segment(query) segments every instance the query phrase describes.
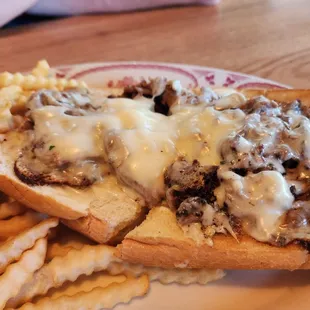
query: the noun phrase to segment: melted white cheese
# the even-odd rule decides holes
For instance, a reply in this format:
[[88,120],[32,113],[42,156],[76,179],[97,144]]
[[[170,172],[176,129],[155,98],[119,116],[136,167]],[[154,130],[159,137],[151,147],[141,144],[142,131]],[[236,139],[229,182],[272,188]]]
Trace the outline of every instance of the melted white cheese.
[[[203,104],[196,106],[188,105],[176,111],[170,116],[166,116],[153,111],[153,101],[143,98],[136,100],[121,98],[102,101],[102,110],[94,112],[89,112],[84,116],[72,116],[65,114],[66,108],[51,106],[45,106],[31,112],[35,123],[35,132],[36,140],[46,141],[44,151],[48,151],[51,145],[62,160],[73,161],[80,158],[94,157],[107,159],[119,169],[125,177],[133,180],[151,192],[163,194],[164,190],[163,174],[167,167],[181,155],[190,161],[197,159],[204,165],[217,165],[221,161],[218,150],[221,142],[230,133],[241,128],[245,115],[241,110],[218,111],[214,108]],[[112,148],[104,147],[104,142]]]
[[43,140],[45,143],[45,151],[47,151],[52,145],[54,150],[61,154],[61,158],[64,160],[74,161],[80,158],[91,157],[98,157],[102,152],[103,147],[102,134],[100,122],[100,115],[95,114],[86,116],[72,116],[64,114],[67,108],[51,106],[45,106],[45,107],[37,109],[32,112],[32,116],[35,123],[35,128],[34,128],[37,141]]
[[207,107],[203,112],[196,116],[197,118],[197,125],[201,132],[203,136],[206,143],[206,148],[196,157],[202,165],[218,165],[221,159],[220,157],[219,150],[220,146],[224,139],[226,139],[229,134],[240,129],[244,121],[245,115],[241,110],[233,110],[217,111],[211,107]]
[[[294,198],[285,179],[279,172],[273,171],[266,171],[242,177],[230,171],[227,171],[218,173],[223,180],[223,186],[225,193],[225,201],[229,208],[229,212],[238,218],[242,219],[244,230],[251,236],[257,240],[262,241],[269,241],[272,236],[277,234],[280,218],[285,212],[291,208]],[[216,193],[220,194],[220,190]]]
[[302,150],[303,154],[306,159],[310,160],[310,123],[309,119],[305,118],[303,118],[298,129],[295,129],[296,132],[299,133],[300,137],[299,142],[301,145],[300,149]]
[[[71,116],[65,114],[66,108],[50,106],[46,106],[32,111],[32,116],[35,122],[35,132],[36,140],[44,140],[46,152],[52,144],[54,149],[62,160],[74,161],[80,158],[96,157],[109,161],[122,175],[123,179],[130,179],[150,193],[154,197],[160,195],[164,196],[164,182],[163,177],[165,169],[181,155],[189,161],[196,159],[203,165],[219,165],[221,159],[219,149],[221,144],[229,135],[233,135],[245,125],[255,128],[255,132],[249,141],[242,139],[238,151],[246,152],[250,150],[251,142],[260,141],[268,147],[275,143],[275,134],[278,129],[278,124],[274,121],[263,127],[259,115],[250,116],[256,119],[251,120],[238,108],[244,101],[244,96],[234,93],[228,93],[229,97],[220,99],[212,107],[207,103],[196,105],[176,105],[171,108],[172,115],[166,116],[154,112],[154,101],[143,98],[137,100],[125,99],[105,99],[99,98],[101,109],[95,112],[89,112],[84,116]],[[279,217],[292,206],[293,197],[285,180],[279,172],[267,171],[245,177],[227,171],[219,173],[224,183],[215,191],[220,205],[226,202],[231,213],[243,220],[244,228],[247,233],[256,239],[262,241],[268,241],[272,235],[277,232]],[[236,109],[219,111],[231,105]],[[305,151],[310,153],[310,147],[306,144]],[[309,133],[308,127],[304,126],[305,130]]]
[[250,114],[246,119],[244,129],[247,133],[246,137],[250,142],[264,145],[266,152],[270,149],[273,150],[276,143],[277,135],[284,127],[283,122],[279,118],[273,117],[268,117],[262,116],[258,114]]

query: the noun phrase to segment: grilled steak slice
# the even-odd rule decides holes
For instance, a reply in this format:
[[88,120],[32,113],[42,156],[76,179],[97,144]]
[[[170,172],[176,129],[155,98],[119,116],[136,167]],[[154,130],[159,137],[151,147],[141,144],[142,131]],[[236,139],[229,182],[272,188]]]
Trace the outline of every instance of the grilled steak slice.
[[99,108],[93,105],[89,93],[86,89],[73,89],[60,92],[61,91],[49,90],[44,89],[36,92],[31,96],[26,104],[26,106],[29,110],[33,110],[39,108],[43,106],[58,106],[65,107],[69,109],[80,109],[88,111],[95,111]]
[[177,209],[184,200],[190,197],[199,197],[207,201],[207,203],[211,203],[215,202],[216,198],[214,194],[214,189],[220,185],[217,175],[218,166],[201,166],[197,160],[190,164],[185,160],[178,160],[171,165],[167,170],[165,174],[165,183],[167,187],[167,199],[170,207]]
[[90,160],[84,161],[80,161],[72,163],[68,162],[57,163],[57,161],[50,161],[50,163],[43,162],[39,159],[35,157],[34,153],[25,148],[22,153],[15,162],[14,167],[14,171],[17,177],[22,181],[30,185],[60,184],[76,187],[85,187],[90,185],[100,178],[98,166],[96,162]]
[[44,173],[32,170],[29,166],[26,165],[22,156],[15,161],[14,167],[14,171],[17,177],[23,182],[27,184],[35,186],[36,185],[47,185],[45,184],[66,185],[76,187],[85,187],[91,185],[95,180],[88,179],[87,176],[81,175],[76,176],[72,177],[68,177],[68,169],[63,171],[58,170],[56,171],[44,172]]

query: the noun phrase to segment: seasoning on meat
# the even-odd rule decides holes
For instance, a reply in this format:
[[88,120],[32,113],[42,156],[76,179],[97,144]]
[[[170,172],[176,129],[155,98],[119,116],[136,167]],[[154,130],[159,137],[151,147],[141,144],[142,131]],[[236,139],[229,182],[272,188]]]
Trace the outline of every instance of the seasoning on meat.
[[214,189],[220,185],[217,175],[218,166],[201,166],[197,160],[196,160],[191,164],[186,161],[181,159],[173,163],[167,170],[165,174],[165,183],[168,189],[167,192],[167,201],[171,208],[178,208],[182,201],[189,197],[199,197],[203,199],[208,203],[215,202],[216,199],[214,193]]

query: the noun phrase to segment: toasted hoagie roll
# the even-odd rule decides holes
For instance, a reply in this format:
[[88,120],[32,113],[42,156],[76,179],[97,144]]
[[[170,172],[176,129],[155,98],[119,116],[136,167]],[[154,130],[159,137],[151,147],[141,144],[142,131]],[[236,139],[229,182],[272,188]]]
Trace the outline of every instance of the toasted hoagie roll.
[[[308,106],[310,90],[273,90],[191,89],[184,88],[177,82],[158,78],[127,87],[119,94],[110,96],[99,90],[74,89],[61,91],[43,89],[33,93],[25,105],[24,123],[17,130],[7,133],[1,144],[0,189],[22,203],[34,209],[62,219],[63,223],[101,243],[117,244],[126,236],[119,250],[119,255],[126,260],[165,267],[281,269],[306,268],[308,240],[310,240],[308,196],[308,173],[310,161],[310,126]],[[172,224],[175,234],[168,230]],[[147,221],[142,222],[149,211]]]
[[247,236],[243,236],[237,242],[233,237],[226,235],[218,235],[214,237],[212,246],[203,240],[199,232],[194,233],[190,235],[183,231],[177,222],[173,213],[167,207],[157,207],[152,209],[147,218],[141,225],[129,233],[118,248],[118,256],[122,259],[129,262],[142,264],[146,266],[159,266],[167,268],[202,268],[215,269],[219,268],[224,269],[285,269],[289,270],[302,269],[310,269],[309,258],[308,251],[302,247],[294,244],[291,244],[285,247],[277,247],[259,242]]

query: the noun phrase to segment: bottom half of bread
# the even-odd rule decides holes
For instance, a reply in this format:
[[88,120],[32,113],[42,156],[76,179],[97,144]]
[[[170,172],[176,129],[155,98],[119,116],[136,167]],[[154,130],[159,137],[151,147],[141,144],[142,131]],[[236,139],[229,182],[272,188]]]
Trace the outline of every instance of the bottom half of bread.
[[52,216],[59,217],[65,225],[81,233],[99,243],[104,243],[113,245],[120,242],[128,232],[141,223],[145,218],[146,208],[139,204],[118,185],[116,178],[111,176],[107,182],[101,184],[97,184],[85,189],[73,189],[66,186],[31,186],[24,183],[16,177],[13,170],[11,161],[2,156],[0,167],[0,190],[8,196],[37,211]]
[[143,264],[147,266],[155,266],[171,268],[176,267],[187,268],[232,269],[284,269],[288,270],[303,269],[310,269],[310,265],[308,251],[299,245],[295,244],[291,244],[285,247],[277,247],[264,243],[259,242],[249,237],[242,237],[237,241],[233,238],[227,235],[221,234],[216,235],[213,239],[213,247],[203,242],[198,242],[185,234],[178,224],[173,213],[167,208],[163,207],[159,207],[152,210],[145,221],[139,226],[129,233],[118,248],[118,256],[128,262]]

